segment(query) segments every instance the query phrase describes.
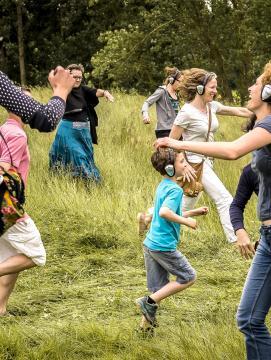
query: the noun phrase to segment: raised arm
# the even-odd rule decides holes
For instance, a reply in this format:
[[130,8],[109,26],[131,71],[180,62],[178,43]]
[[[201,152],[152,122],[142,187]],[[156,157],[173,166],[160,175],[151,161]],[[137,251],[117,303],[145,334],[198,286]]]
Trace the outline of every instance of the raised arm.
[[189,151],[217,158],[232,160],[237,159],[252,151],[271,143],[271,133],[264,129],[256,126],[253,130],[234,141],[230,142],[204,142],[180,141],[166,137],[167,138],[161,138],[156,140],[155,145],[157,147],[170,147],[177,150],[181,151],[182,150]]
[[54,130],[64,113],[65,107],[65,102],[68,94],[71,90],[75,80],[71,76],[68,72],[61,67],[56,68],[58,69],[51,71],[48,78],[53,90],[53,96],[47,104],[43,105],[32,98],[24,94],[18,87],[14,85],[4,73],[0,72],[0,105],[4,107],[9,111],[14,113],[22,118],[22,121],[29,124],[31,128],[35,128],[43,132],[48,132]]
[[244,107],[240,107],[226,106],[222,104],[220,104],[220,106],[218,110],[217,109],[217,114],[222,115],[229,115],[243,117],[249,117],[253,114],[251,111]]
[[97,89],[96,94],[97,97],[104,97],[107,101],[114,102],[114,98],[111,93],[107,90],[99,89]]

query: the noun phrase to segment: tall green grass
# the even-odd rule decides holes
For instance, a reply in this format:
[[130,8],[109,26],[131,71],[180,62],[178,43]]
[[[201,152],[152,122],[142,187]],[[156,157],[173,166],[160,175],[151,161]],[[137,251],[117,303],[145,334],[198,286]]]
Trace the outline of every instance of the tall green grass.
[[[147,126],[142,124],[140,114],[143,98],[136,95],[115,94],[116,100],[114,104],[108,104],[102,98],[98,107],[99,119],[99,145],[95,147],[95,159],[103,177],[103,183],[99,186],[88,185],[75,181],[65,174],[54,176],[48,172],[48,151],[56,133],[43,134],[27,129],[32,160],[27,193],[27,210],[39,228],[47,250],[47,265],[41,269],[32,269],[21,274],[11,299],[9,308],[16,316],[0,319],[0,359],[130,359],[237,360],[245,358],[243,339],[235,324],[235,314],[249,262],[242,259],[233,247],[226,242],[215,208],[208,198],[202,196],[200,203],[210,206],[210,215],[199,219],[199,228],[195,232],[185,229],[182,234],[180,249],[188,258],[197,271],[198,279],[193,287],[163,302],[159,311],[159,327],[155,332],[154,338],[143,339],[137,331],[140,316],[134,304],[134,299],[146,293],[145,275],[141,245],[137,234],[136,213],[150,206],[160,177],[151,167],[150,160],[154,138],[155,112],[151,112],[153,123]],[[248,156],[235,162],[215,161],[215,169],[227,188],[234,193],[242,167],[250,161]],[[230,140],[239,136],[242,119],[221,116],[219,133],[216,138],[220,140]],[[257,239],[258,224],[255,211],[256,201],[254,197],[246,210],[246,225],[253,238]],[[44,89],[34,89],[34,96],[45,102],[51,93]],[[5,112],[1,110],[1,119],[5,119]]]

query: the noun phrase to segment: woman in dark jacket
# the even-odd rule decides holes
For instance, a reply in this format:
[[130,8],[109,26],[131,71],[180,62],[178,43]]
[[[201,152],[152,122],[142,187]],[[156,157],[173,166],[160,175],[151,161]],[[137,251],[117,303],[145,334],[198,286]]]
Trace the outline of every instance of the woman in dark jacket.
[[63,169],[71,171],[73,177],[80,177],[97,182],[101,180],[100,173],[94,162],[93,143],[97,144],[96,126],[98,125],[98,120],[96,112],[94,108],[99,102],[98,97],[104,97],[111,102],[115,100],[112,95],[106,90],[91,88],[82,84],[84,69],[81,64],[70,64],[67,68],[75,80],[75,84],[71,92],[67,97],[65,113],[57,130],[56,136],[50,150],[50,169]]

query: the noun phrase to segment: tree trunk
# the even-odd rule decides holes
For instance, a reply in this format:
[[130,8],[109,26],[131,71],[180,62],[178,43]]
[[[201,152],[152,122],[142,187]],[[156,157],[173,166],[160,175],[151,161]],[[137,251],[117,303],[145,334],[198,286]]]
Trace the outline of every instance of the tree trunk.
[[21,0],[17,0],[16,4],[17,10],[17,29],[18,43],[19,57],[20,77],[21,84],[24,85],[26,84],[25,62],[24,55],[24,50],[23,31],[22,11],[22,2]]

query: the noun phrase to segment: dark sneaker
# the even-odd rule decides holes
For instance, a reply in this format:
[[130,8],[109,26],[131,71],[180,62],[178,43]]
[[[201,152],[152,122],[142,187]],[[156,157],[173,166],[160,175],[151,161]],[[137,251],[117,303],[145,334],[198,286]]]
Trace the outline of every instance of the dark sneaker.
[[145,297],[139,298],[136,301],[137,306],[141,309],[142,314],[144,315],[146,319],[152,326],[156,326],[157,323],[156,318],[156,314],[158,307],[158,305],[156,304],[151,304],[147,302],[148,297],[147,296],[143,296]]

